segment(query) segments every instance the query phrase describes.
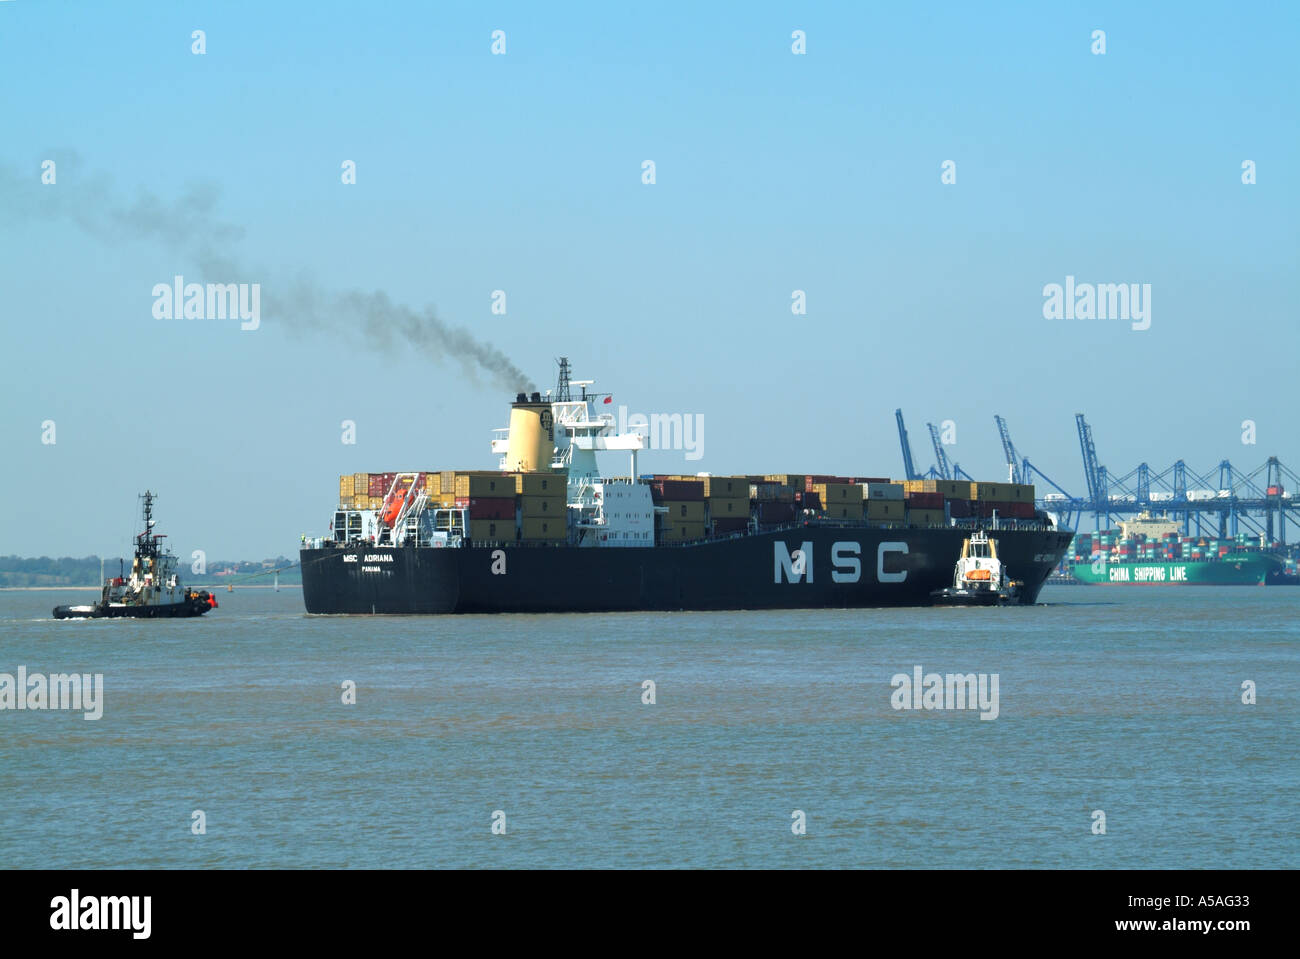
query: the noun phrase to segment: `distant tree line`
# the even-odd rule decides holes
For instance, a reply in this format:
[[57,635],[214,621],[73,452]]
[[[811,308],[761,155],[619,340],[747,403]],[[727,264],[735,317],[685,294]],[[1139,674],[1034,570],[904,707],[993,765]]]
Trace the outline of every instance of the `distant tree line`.
[[[52,558],[48,557],[30,558],[3,555],[0,559],[0,587],[101,586],[101,558],[97,556]],[[193,574],[189,565],[178,560],[177,569],[184,584],[196,586],[246,582],[252,585],[270,584],[275,580],[270,570],[289,566],[294,560],[280,556],[263,561],[208,561],[204,575]],[[130,559],[103,558],[103,576],[108,577],[119,575],[119,568],[129,573]],[[299,570],[295,568],[279,572],[279,581],[284,584],[300,584]]]

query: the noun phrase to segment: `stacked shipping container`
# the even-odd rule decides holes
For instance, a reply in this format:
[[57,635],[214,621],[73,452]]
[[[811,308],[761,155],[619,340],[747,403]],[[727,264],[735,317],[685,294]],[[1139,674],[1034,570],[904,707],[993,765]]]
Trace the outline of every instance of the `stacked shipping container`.
[[[745,476],[654,475],[649,483],[656,506],[656,539],[670,543],[699,539],[709,535],[744,530],[753,518],[765,526],[793,522],[802,510],[830,518],[893,525],[935,526],[947,524],[949,518],[1033,518],[1035,489],[1030,485],[943,480],[914,480],[895,482],[876,477],[847,477],[824,474],[788,473]],[[426,471],[423,482],[427,498],[435,507],[468,509],[471,538],[482,541],[559,540],[567,536],[567,476],[563,473],[481,471]],[[378,509],[395,482],[396,472],[346,474],[339,477],[339,503],[348,509]],[[1163,547],[1166,556],[1179,544]]]
[[[430,504],[436,508],[457,508],[469,510],[469,538],[483,542],[512,542],[518,540],[561,540],[567,535],[567,473],[502,472],[498,470],[450,471],[408,471],[424,474],[423,489]],[[397,472],[345,474],[339,478],[340,505],[347,509],[379,509],[397,477]]]

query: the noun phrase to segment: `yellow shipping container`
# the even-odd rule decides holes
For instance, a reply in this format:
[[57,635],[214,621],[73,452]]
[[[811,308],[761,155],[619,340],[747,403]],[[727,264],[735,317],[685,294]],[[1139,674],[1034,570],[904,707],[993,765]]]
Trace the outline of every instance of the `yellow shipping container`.
[[823,506],[846,503],[861,502],[863,497],[859,486],[854,484],[840,483],[818,483],[813,485],[813,491],[819,495]]
[[895,500],[871,499],[866,501],[866,518],[873,520],[894,520],[903,521],[905,512],[904,507],[904,501]]
[[667,507],[668,512],[662,515],[665,524],[679,525],[683,523],[699,523],[702,528],[705,518],[704,501],[680,501],[666,500],[657,505]]
[[526,517],[522,519],[521,530],[521,539],[533,541],[540,540],[557,540],[564,539],[567,534],[566,521],[561,517]]
[[368,497],[368,509],[373,510],[379,510],[382,506],[384,497],[378,496]]
[[707,500],[710,517],[714,519],[723,518],[748,517],[750,513],[750,506],[748,494],[739,498],[722,498],[716,497]]
[[712,476],[703,478],[705,498],[734,498],[743,497],[748,498],[749,492],[749,481],[747,476]]
[[350,499],[354,494],[354,479],[352,474],[345,474],[340,476],[339,483],[339,502],[344,502]]
[[705,525],[701,523],[688,523],[671,526],[664,525],[661,534],[661,542],[677,542],[700,539],[705,536]]
[[1031,484],[1008,484],[1009,493],[1008,502],[1027,503],[1033,504],[1035,498],[1035,487]]
[[353,476],[353,495],[368,495],[369,481],[369,473],[355,473]]
[[907,523],[916,526],[941,526],[946,525],[944,509],[913,509],[907,511]]
[[513,542],[516,538],[516,528],[513,520],[478,519],[469,521],[469,536],[474,542]]
[[938,487],[938,481],[934,480],[904,480],[903,483],[905,494],[920,492],[941,492]]
[[765,474],[763,478],[765,482],[775,482],[791,487],[796,490],[803,491],[805,483],[805,478],[806,474]]
[[567,498],[567,472],[526,472],[516,474],[516,492],[525,496],[541,496],[556,495]]
[[975,496],[975,484],[968,481],[950,480],[936,480],[937,491],[942,493],[945,498],[968,499],[973,500]]
[[974,484],[975,490],[974,498],[979,501],[989,501],[1002,502],[1015,501],[1011,498],[1016,487],[1009,483],[989,482],[979,482]]
[[524,495],[519,498],[522,516],[526,518],[534,517],[555,518],[564,518],[567,512],[565,496],[561,495],[535,496]]
[[355,494],[352,498],[352,502],[351,504],[354,509],[364,510],[369,508],[369,500],[368,496],[361,494]]
[[457,472],[454,477],[454,495],[458,498],[498,497],[512,496],[516,495],[516,482],[515,475],[498,472],[471,473]]

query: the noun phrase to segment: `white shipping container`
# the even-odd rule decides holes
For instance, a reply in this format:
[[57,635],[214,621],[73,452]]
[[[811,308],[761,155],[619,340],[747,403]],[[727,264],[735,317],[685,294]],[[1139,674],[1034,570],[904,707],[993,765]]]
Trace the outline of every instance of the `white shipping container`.
[[863,484],[865,499],[888,500],[904,500],[904,488],[903,484],[870,482]]

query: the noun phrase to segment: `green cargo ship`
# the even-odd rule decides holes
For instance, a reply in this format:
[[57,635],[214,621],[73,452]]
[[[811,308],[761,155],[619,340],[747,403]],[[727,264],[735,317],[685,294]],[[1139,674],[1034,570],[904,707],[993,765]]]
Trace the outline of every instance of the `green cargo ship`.
[[1156,585],[1263,585],[1270,574],[1280,572],[1283,562],[1276,555],[1251,552],[1237,552],[1213,559],[1177,561],[1146,561],[1118,562],[1102,560],[1076,562],[1069,567],[1074,578],[1081,582],[1091,584]]

